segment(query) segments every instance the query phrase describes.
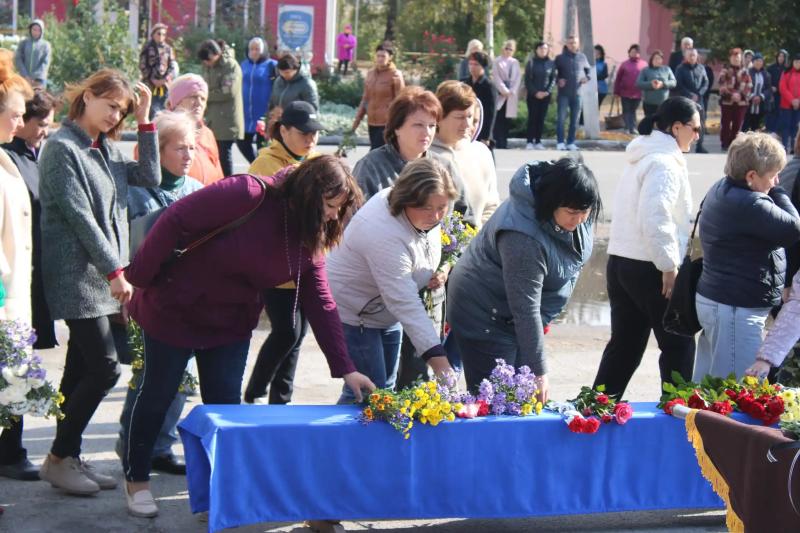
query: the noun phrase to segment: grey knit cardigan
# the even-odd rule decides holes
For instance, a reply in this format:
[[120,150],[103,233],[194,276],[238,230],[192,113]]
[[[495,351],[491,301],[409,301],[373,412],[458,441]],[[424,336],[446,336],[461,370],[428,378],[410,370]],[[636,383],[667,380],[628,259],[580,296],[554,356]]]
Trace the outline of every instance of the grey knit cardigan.
[[62,126],[46,143],[39,160],[40,178],[42,249],[42,269],[45,293],[53,319],[75,319],[96,318],[118,313],[121,305],[111,296],[107,275],[128,264],[128,228],[127,209],[128,185],[154,187],[159,185],[161,177],[157,132],[141,130],[138,135],[139,163],[129,159],[101,134],[97,144],[75,123],[67,118]]

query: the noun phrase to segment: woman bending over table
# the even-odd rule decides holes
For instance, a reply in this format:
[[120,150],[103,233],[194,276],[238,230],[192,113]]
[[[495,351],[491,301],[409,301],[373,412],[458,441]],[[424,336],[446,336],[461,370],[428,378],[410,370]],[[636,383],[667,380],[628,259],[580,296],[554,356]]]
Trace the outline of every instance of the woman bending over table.
[[[384,189],[370,199],[356,214],[346,229],[342,245],[331,253],[328,262],[328,271],[349,351],[357,369],[367,375],[379,388],[394,388],[397,376],[402,335],[404,331],[421,359],[437,373],[450,369],[438,332],[428,315],[420,291],[424,289],[438,289],[444,286],[444,274],[438,271],[441,257],[441,238],[440,223],[457,193],[449,173],[436,160],[423,158],[406,165],[392,188]],[[357,395],[346,385],[340,399],[341,403],[352,401]]]
[[467,386],[473,394],[496,365],[495,359],[502,358],[515,367],[528,365],[537,377],[541,401],[546,402],[549,389],[543,343],[544,328],[562,311],[570,296],[580,271],[592,252],[593,226],[599,215],[601,204],[598,186],[592,171],[580,162],[566,158],[553,163],[544,161],[523,165],[511,180],[510,194],[480,231],[452,271],[449,282],[447,318],[461,355]]
[[[238,404],[251,335],[263,307],[262,290],[291,282],[295,283],[295,306],[302,306],[334,377],[341,377],[359,400],[363,389],[375,388],[370,380],[357,371],[348,354],[342,327],[327,281],[324,252],[339,243],[344,227],[343,218],[360,203],[361,195],[346,166],[333,156],[321,156],[270,178],[235,176],[220,181],[173,203],[155,224],[127,270],[129,279],[137,289],[130,305],[131,316],[141,325],[144,336],[146,372],[131,414],[128,445],[122,454],[129,512],[137,516],[154,516],[159,512],[149,488],[151,450],[189,358],[195,354],[203,403]],[[250,217],[236,227],[222,232],[178,258],[175,251],[250,213]]]

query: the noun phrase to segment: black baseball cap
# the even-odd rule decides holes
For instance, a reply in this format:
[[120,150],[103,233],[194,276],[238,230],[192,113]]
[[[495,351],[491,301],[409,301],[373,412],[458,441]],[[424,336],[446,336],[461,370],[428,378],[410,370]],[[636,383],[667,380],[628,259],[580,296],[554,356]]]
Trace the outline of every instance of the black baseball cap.
[[280,124],[284,126],[296,128],[304,133],[308,133],[325,129],[323,125],[318,121],[318,115],[317,111],[310,103],[303,101],[294,101],[287,105],[283,110],[280,120]]

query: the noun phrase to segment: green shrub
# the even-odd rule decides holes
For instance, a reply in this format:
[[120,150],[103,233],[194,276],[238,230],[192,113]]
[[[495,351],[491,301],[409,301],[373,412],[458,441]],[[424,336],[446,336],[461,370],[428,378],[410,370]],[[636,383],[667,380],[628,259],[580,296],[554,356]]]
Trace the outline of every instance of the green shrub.
[[79,81],[103,68],[114,68],[123,72],[133,80],[138,79],[138,51],[130,46],[128,28],[128,14],[114,2],[105,2],[101,21],[95,21],[94,6],[96,2],[84,1],[68,9],[65,20],[59,22],[52,13],[45,14],[46,37],[51,43],[53,55],[49,76],[50,89],[56,93],[63,90],[65,84]]
[[359,71],[356,69],[353,76],[345,81],[338,74],[329,74],[326,69],[321,69],[314,76],[317,85],[320,101],[324,103],[344,104],[353,108],[357,108],[360,103],[364,89],[364,79]]

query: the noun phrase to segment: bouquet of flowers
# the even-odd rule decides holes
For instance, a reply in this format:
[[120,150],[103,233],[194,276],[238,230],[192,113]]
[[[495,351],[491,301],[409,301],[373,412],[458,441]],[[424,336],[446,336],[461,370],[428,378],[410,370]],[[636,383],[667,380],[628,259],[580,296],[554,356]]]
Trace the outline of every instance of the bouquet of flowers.
[[784,411],[780,418],[780,427],[786,432],[790,434],[796,439],[800,439],[800,389],[794,388],[785,388],[779,393],[784,403]]
[[44,417],[55,416],[60,418],[62,414],[59,407],[63,401],[63,397],[46,378],[46,372],[39,357],[33,353],[32,347],[36,339],[36,335],[30,327],[20,321],[1,321],[0,326],[0,427],[8,427],[13,421],[26,414]]
[[457,376],[453,374],[424,382],[398,392],[380,388],[369,395],[368,404],[362,411],[360,419],[363,423],[368,424],[376,420],[386,422],[403,434],[404,438],[408,439],[415,420],[421,423],[435,426],[444,421],[453,421],[457,412],[462,409],[462,405],[458,402],[460,395],[456,390]]
[[542,403],[535,398],[539,391],[535,381],[535,377],[528,366],[522,366],[518,371],[502,359],[496,359],[496,366],[492,371],[489,379],[484,379],[481,383],[477,400],[485,402],[492,414],[499,415],[505,414],[521,416],[540,413],[543,407]]
[[607,424],[613,421],[620,425],[626,424],[633,415],[633,408],[627,401],[618,401],[612,396],[605,394],[605,385],[599,385],[595,388],[583,386],[577,398],[564,403],[551,402],[547,408],[561,413],[570,431],[577,433],[593,434],[599,430],[601,423]]
[[463,253],[471,240],[477,235],[477,230],[469,224],[464,222],[462,214],[458,212],[453,212],[445,217],[441,224],[442,256],[441,261],[441,265],[449,264],[452,268]]
[[[132,376],[128,383],[129,388],[136,389],[141,378],[142,372],[144,368],[144,347],[143,336],[141,328],[135,321],[129,319],[127,328],[128,336],[128,342],[132,358],[131,363]],[[181,382],[177,391],[190,396],[196,394],[198,389],[199,384],[197,379],[191,372],[184,370]]]
[[745,413],[759,420],[765,425],[772,425],[778,422],[784,412],[784,399],[781,393],[782,387],[777,384],[769,384],[767,380],[759,381],[757,377],[747,376],[738,381],[733,373],[726,378],[707,376],[699,383],[684,380],[678,372],[672,372],[673,383],[663,383],[664,393],[658,406],[670,415],[675,405],[684,405],[694,409],[709,410],[728,416],[735,410]]

